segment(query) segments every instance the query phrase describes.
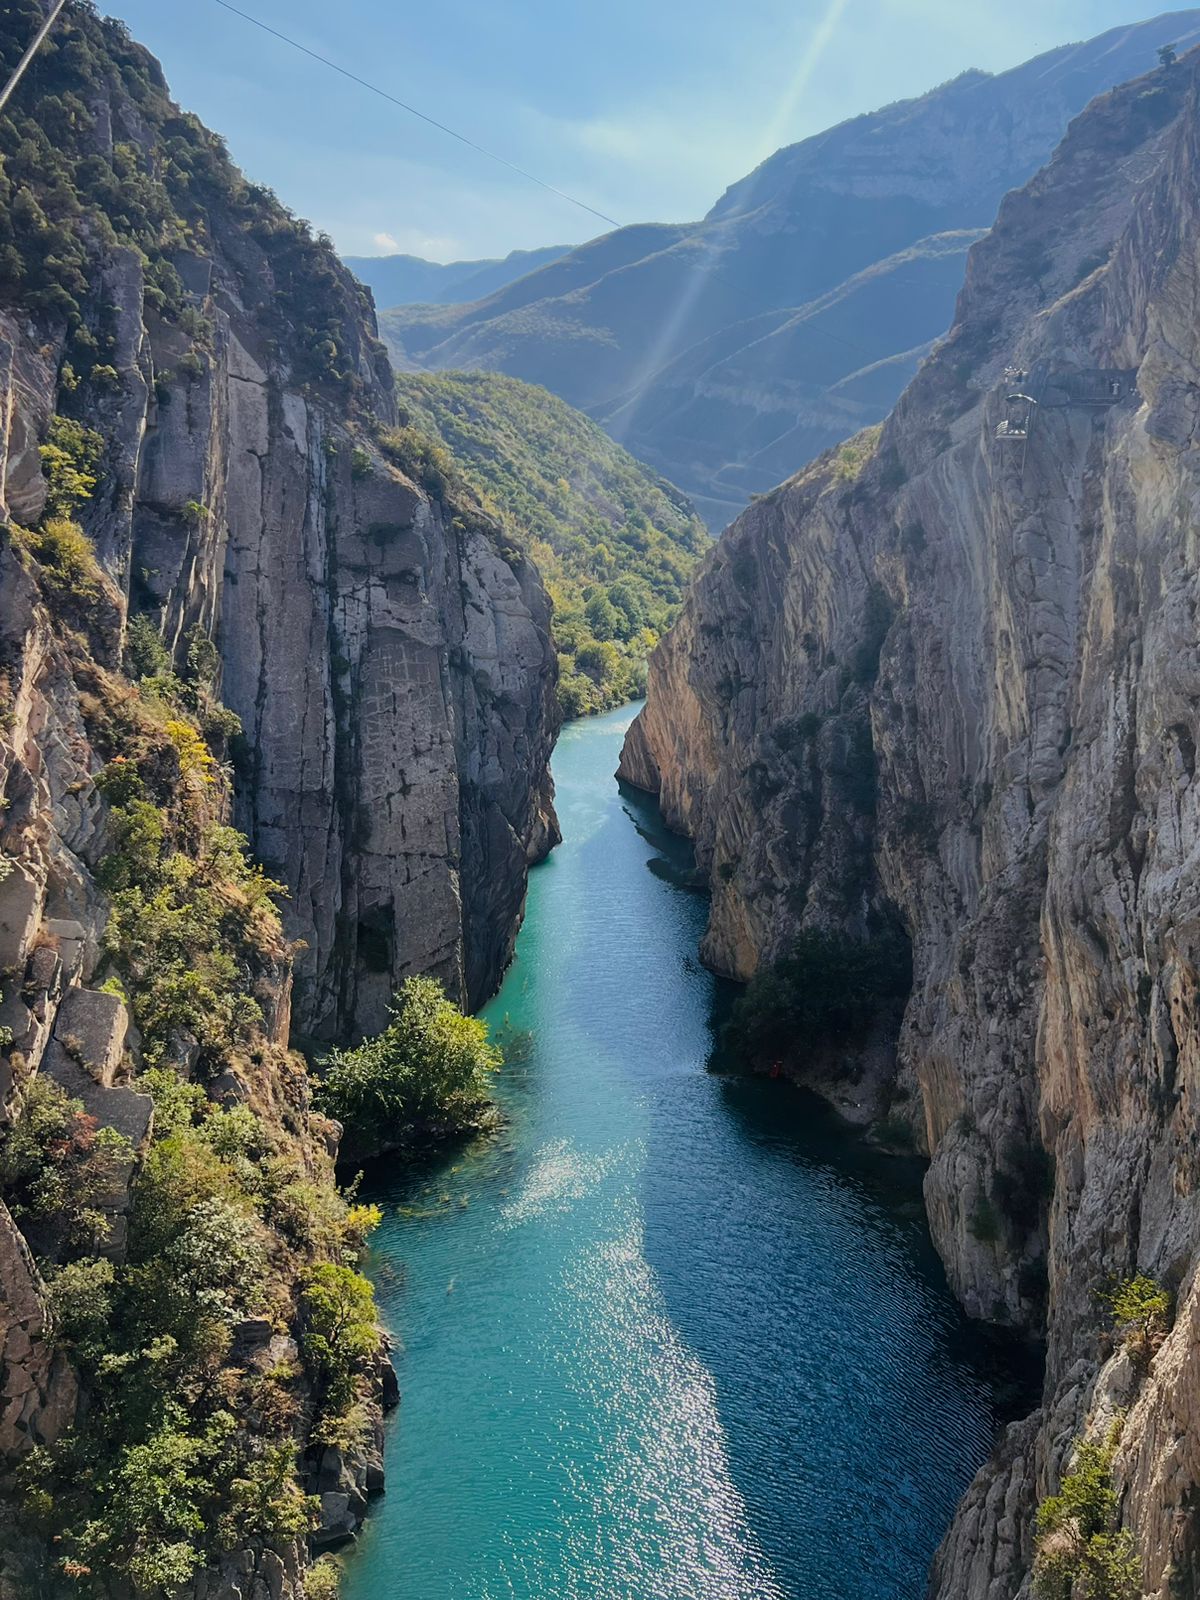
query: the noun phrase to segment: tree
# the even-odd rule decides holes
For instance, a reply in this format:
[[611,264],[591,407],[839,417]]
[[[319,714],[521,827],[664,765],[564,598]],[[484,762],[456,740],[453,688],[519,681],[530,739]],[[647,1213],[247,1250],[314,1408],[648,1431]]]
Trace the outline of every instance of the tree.
[[621,663],[621,658],[615,646],[608,640],[597,641],[584,645],[576,653],[576,668],[598,685],[611,680],[618,673]]
[[373,1291],[369,1281],[349,1267],[324,1263],[309,1270],[301,1295],[301,1313],[305,1328],[302,1345],[306,1361],[323,1391],[326,1411],[342,1412],[355,1402],[359,1377],[379,1346],[379,1335]]
[[440,983],[424,976],[406,979],[391,1006],[392,1023],[378,1036],[350,1049],[333,1051],[324,1061],[324,1080],[319,1092],[320,1108],[343,1123],[353,1142],[378,1142],[381,1134],[416,1123],[435,1121],[466,1124],[488,1097],[488,1075],[500,1066],[501,1054],[489,1041],[486,1024],[462,1014],[446,997]]
[[612,640],[618,628],[618,613],[607,594],[602,591],[596,594],[586,603],[585,614],[589,625],[595,638],[603,641]]
[[1177,59],[1177,51],[1174,44],[1165,44],[1158,49],[1157,53],[1160,64],[1163,68],[1169,68],[1174,65]]

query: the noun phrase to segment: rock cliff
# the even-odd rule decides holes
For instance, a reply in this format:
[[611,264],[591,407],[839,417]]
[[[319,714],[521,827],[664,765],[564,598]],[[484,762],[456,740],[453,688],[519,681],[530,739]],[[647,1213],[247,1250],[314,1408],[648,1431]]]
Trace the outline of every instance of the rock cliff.
[[[786,951],[802,928],[835,929],[865,938],[878,916],[899,913],[913,944],[913,984],[885,1084],[865,1083],[869,1114],[905,1123],[930,1160],[925,1190],[931,1228],[955,1289],[972,1314],[1044,1333],[1048,1354],[1043,1408],[1010,1431],[968,1495],[935,1567],[932,1594],[951,1600],[1004,1600],[1029,1591],[1035,1502],[1054,1490],[1080,1437],[1096,1439],[1122,1410],[1126,1414],[1111,1466],[1121,1520],[1137,1541],[1141,1595],[1163,1600],[1200,1595],[1199,1145],[1196,735],[1200,721],[1197,564],[1200,249],[1198,67],[1195,55],[1102,97],[1074,122],[1048,168],[1004,201],[995,229],[973,249],[954,326],[880,430],[858,437],[755,504],[719,543],[651,666],[649,698],[622,754],[622,776],[658,794],[668,820],[693,838],[714,894],[703,954],[713,967],[744,979]],[[1174,1295],[1174,1328],[1135,1371],[1110,1333],[1104,1291],[1134,1273],[1147,1273]]]
[[[275,200],[242,180],[215,139],[170,103],[157,65],[113,30],[94,61],[81,67],[66,23],[22,87],[8,140],[18,151],[53,133],[62,107],[71,114],[65,176],[117,242],[88,252],[74,273],[30,297],[29,276],[48,273],[44,254],[13,282],[0,331],[0,509],[19,523],[36,523],[46,502],[39,448],[57,411],[81,418],[103,439],[102,484],[81,518],[122,604],[152,620],[181,668],[197,626],[217,643],[220,691],[244,728],[237,746],[237,819],[272,872],[288,886],[287,932],[305,944],[297,959],[296,1027],[321,1039],[379,1028],[395,983],[411,972],[434,972],[465,1002],[487,998],[510,956],[523,903],[526,868],[556,840],[548,762],[557,722],[548,601],[536,572],[474,503],[424,489],[386,439],[394,414],[392,379],[367,293]],[[153,193],[137,223],[167,238],[151,255],[123,238],[131,225],[111,187],[114,170]],[[13,196],[38,205],[51,231],[53,192],[35,167]],[[114,52],[136,63],[140,92],[111,77]],[[47,304],[34,319],[24,308],[32,297]]]

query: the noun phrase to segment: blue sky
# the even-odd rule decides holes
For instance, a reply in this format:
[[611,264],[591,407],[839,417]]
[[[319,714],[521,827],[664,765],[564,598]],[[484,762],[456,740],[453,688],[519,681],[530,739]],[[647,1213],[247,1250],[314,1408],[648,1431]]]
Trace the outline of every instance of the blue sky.
[[[927,89],[971,65],[999,71],[1048,48],[1158,13],[1161,7],[1130,0],[721,0],[439,0],[436,5],[372,0],[238,0],[240,6],[621,221],[689,219],[703,214],[725,188],[777,147],[860,112]],[[352,254],[404,250],[439,260],[502,254],[515,247],[578,242],[603,229],[595,220],[302,57],[208,0],[100,0],[161,57],[177,98],[225,136],[238,163]]]

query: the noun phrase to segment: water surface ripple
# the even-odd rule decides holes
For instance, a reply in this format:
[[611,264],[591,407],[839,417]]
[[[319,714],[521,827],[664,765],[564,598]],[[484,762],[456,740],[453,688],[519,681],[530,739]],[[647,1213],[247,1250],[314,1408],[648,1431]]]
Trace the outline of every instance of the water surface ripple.
[[388,1436],[388,1489],[346,1567],[345,1600],[920,1600],[929,1561],[957,1500],[988,1451],[1011,1370],[951,1302],[924,1225],[915,1166],[871,1153],[818,1103],[781,1084],[744,1081],[706,1071],[719,988],[695,959],[706,906],[686,885],[687,847],[664,832],[652,806],[611,779],[629,710],[566,728],[554,760],[564,844],[533,876],[517,961],[487,1014],[494,1024],[531,1032],[528,1054],[499,1083],[508,1124],[499,1136],[404,1174],[384,1165],[367,1184],[387,1212],[369,1263],[387,1321],[403,1342],[397,1360],[404,1401]]

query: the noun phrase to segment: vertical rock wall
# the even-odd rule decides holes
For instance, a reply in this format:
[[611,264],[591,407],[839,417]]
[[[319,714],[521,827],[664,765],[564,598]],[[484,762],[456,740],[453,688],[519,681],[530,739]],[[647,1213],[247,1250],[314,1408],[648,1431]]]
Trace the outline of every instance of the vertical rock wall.
[[[874,908],[898,909],[913,940],[914,978],[885,1109],[906,1121],[931,1160],[925,1188],[931,1229],[956,1291],[971,1313],[1047,1334],[1045,1407],[1010,1433],[968,1497],[935,1569],[934,1593],[957,1600],[1007,1600],[1028,1586],[1034,1500],[1054,1488],[1075,1437],[1128,1410],[1115,1472],[1124,1520],[1138,1538],[1146,1597],[1196,1596],[1200,1470],[1191,1418],[1200,1390],[1194,1325],[1200,1298],[1197,853],[1195,751],[1200,715],[1196,528],[1200,483],[1195,437],[1200,389],[1196,64],[1192,58],[1097,100],[1074,125],[1047,171],[1006,201],[994,232],[974,249],[953,333],[921,371],[879,436],[856,440],[750,510],[722,540],[652,666],[648,705],[625,747],[622,774],[660,794],[668,819],[693,836],[714,888],[704,955],[717,968],[745,978],[810,925],[862,933]],[[1176,1295],[1175,1328],[1144,1374],[1111,1349],[1102,1291],[1137,1270],[1151,1274]],[[1028,439],[996,437],[1032,415]]]
[[[143,271],[131,252],[115,252],[101,284],[117,334],[118,391],[87,420],[107,441],[101,490],[82,518],[120,597],[150,615],[182,662],[193,627],[212,634],[221,653],[223,697],[244,723],[237,753],[237,818],[268,867],[288,888],[287,931],[298,941],[295,1021],[302,1035],[326,1039],[379,1029],[395,985],[409,973],[433,972],[462,1002],[477,1005],[493,991],[510,956],[522,912],[527,868],[557,840],[548,762],[558,721],[548,599],[536,572],[475,505],[429,494],[384,457],[372,425],[295,380],[287,358],[243,303],[243,283],[269,271],[269,259],[248,262],[240,258],[185,256],[177,260],[195,311],[213,330],[199,353],[145,308]],[[36,447],[53,415],[60,348],[15,312],[0,322],[3,510],[17,520],[36,521],[46,491]],[[363,325],[360,370],[366,401],[384,425],[391,417],[390,373]]]

